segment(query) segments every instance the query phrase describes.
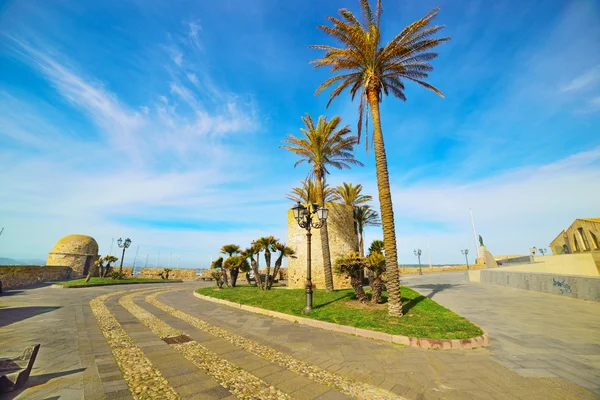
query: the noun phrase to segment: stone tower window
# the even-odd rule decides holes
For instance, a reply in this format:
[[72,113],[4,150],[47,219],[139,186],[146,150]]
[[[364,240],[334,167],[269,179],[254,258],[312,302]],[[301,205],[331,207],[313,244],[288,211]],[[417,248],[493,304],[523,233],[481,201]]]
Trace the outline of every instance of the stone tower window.
[[596,235],[591,231],[589,232],[592,239],[592,243],[593,243],[595,249],[598,250],[600,248],[598,240]]
[[583,243],[583,251],[587,251],[591,250],[587,237],[582,227],[578,228],[577,229],[582,239]]

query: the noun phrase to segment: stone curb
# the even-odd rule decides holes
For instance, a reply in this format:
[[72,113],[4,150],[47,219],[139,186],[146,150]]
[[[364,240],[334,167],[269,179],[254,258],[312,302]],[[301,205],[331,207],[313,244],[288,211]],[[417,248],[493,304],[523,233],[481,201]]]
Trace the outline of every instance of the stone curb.
[[301,317],[232,302],[208,296],[202,295],[194,291],[193,295],[200,299],[251,312],[285,320],[303,325],[315,327],[327,330],[350,334],[358,336],[402,345],[427,349],[454,350],[460,350],[471,349],[490,345],[490,338],[487,331],[481,336],[465,339],[436,339],[411,337],[400,335],[394,335],[381,332],[364,329]]
[[96,287],[105,286],[120,286],[124,285],[145,284],[159,284],[180,283],[184,282],[180,280],[179,281],[159,282],[132,282],[120,284],[101,284],[81,285],[65,286],[57,284],[50,285],[51,288],[69,289],[84,288]]

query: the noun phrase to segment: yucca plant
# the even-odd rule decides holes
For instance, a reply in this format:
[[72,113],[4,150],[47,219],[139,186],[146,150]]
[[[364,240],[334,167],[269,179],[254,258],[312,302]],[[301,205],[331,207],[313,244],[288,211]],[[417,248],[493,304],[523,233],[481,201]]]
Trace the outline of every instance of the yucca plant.
[[439,7],[432,10],[419,20],[409,25],[387,43],[383,43],[380,28],[381,16],[383,10],[381,0],[377,0],[377,6],[374,13],[368,0],[360,0],[362,15],[362,21],[346,9],[339,10],[340,18],[327,17],[332,26],[317,27],[336,40],[339,46],[317,45],[310,47],[326,51],[324,56],[311,62],[317,67],[331,67],[331,72],[337,74],[322,83],[316,91],[316,95],[334,84],[328,104],[348,88],[352,99],[358,95],[358,140],[364,123],[367,127],[366,144],[368,149],[368,121],[370,116],[373,123],[373,143],[375,155],[377,180],[384,239],[389,298],[388,311],[391,316],[402,316],[402,311],[397,256],[397,250],[394,217],[386,153],[381,125],[379,104],[385,96],[390,94],[401,100],[406,102],[404,80],[410,80],[426,88],[443,97],[440,91],[425,80],[433,69],[429,61],[438,56],[432,49],[451,38],[433,38],[444,26],[429,26],[438,14]]

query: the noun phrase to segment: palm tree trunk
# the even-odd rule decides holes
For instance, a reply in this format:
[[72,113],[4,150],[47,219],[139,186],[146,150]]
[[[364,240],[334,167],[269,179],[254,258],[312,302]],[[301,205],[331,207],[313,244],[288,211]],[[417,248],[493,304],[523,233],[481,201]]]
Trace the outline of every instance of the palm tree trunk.
[[386,266],[388,296],[388,314],[392,316],[402,316],[402,304],[400,291],[399,274],[397,258],[397,251],[394,216],[389,180],[389,175],[380,118],[379,101],[379,95],[375,89],[368,89],[367,96],[371,110],[374,132],[373,137],[373,141],[376,163],[376,170],[381,217],[383,232]]
[[248,285],[251,285],[251,282],[249,273],[247,272],[245,275],[247,282]]
[[223,282],[228,288],[229,286],[229,282],[228,278],[227,269],[225,268],[222,269],[223,275]]
[[265,285],[267,290],[271,290],[271,285],[272,283],[270,277],[270,268],[271,254],[270,252],[267,248],[265,251],[266,271],[266,275],[265,277],[266,281]]
[[384,284],[380,276],[376,278],[375,277],[373,284],[371,303],[379,303],[381,300],[381,296],[383,289]]
[[258,264],[256,260],[253,259],[255,258],[251,258],[251,263],[252,269],[254,273],[256,283],[260,290],[263,290],[263,287],[261,278],[259,272]]
[[361,302],[366,302],[369,300],[368,299],[365,292],[364,291],[360,277],[351,276],[350,281],[351,281],[351,285],[353,288],[357,296],[357,299]]
[[271,283],[272,286],[273,281],[276,279],[280,269],[282,262],[283,256],[281,255],[276,261],[273,272],[273,279]]
[[[329,243],[327,224],[325,222],[320,229],[321,247],[322,247],[323,263],[326,291],[329,292],[333,292],[334,288]],[[317,201],[318,204],[324,207],[324,197],[323,176],[317,173],[316,179],[317,191],[316,189]]]
[[231,271],[231,284],[234,289],[236,286],[239,270],[238,268],[233,268]]
[[359,243],[360,255],[363,257],[365,257],[364,248],[364,241],[362,229],[360,230],[359,231]]

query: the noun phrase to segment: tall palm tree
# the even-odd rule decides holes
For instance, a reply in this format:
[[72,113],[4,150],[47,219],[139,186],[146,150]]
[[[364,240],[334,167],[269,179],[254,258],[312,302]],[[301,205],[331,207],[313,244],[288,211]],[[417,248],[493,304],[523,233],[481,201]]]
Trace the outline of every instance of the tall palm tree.
[[357,207],[362,204],[372,201],[372,196],[366,195],[361,194],[363,188],[361,184],[353,185],[355,184],[343,182],[343,184],[334,188],[333,189],[333,197],[334,201],[354,207]]
[[361,256],[365,257],[364,250],[364,241],[363,232],[365,227],[370,226],[377,226],[381,225],[378,213],[374,210],[368,205],[363,205],[358,207],[355,212],[355,217],[357,224],[358,233],[359,239],[359,247]]
[[266,264],[266,278],[265,287],[268,291],[270,288],[269,282],[270,280],[271,251],[277,251],[275,247],[278,241],[275,237],[271,236],[262,237],[257,240],[256,244],[264,253],[265,260]]
[[[305,137],[299,138],[289,134],[287,139],[282,141],[288,145],[280,146],[296,154],[300,159],[296,162],[295,166],[305,161],[311,165],[311,174],[315,179],[317,187],[317,204],[324,206],[324,187],[326,174],[330,174],[327,167],[332,166],[338,169],[350,168],[350,165],[364,165],[354,158],[353,150],[358,138],[354,135],[350,135],[351,131],[347,126],[340,128],[341,118],[337,116],[328,121],[325,116],[320,116],[316,125],[308,113],[302,119],[306,127],[300,129]],[[321,228],[321,241],[326,291],[333,291],[333,280],[328,235],[326,222]]]
[[[362,190],[362,185],[360,184],[354,185],[350,183],[343,182],[343,184],[334,188],[333,193],[334,201],[352,207],[354,220],[354,231],[357,236],[359,242],[360,242],[360,238],[358,230],[357,215],[357,209],[359,205],[366,203],[372,200],[371,196],[361,194]],[[360,250],[359,246],[356,250]],[[364,256],[363,252],[360,253]]]
[[[288,195],[286,195],[286,198],[294,202],[300,202],[304,204],[311,203],[317,203],[316,185],[313,179],[309,178],[304,179],[306,180],[300,181],[302,185],[301,187],[294,187]],[[329,187],[329,185],[325,183],[323,187],[324,191],[324,203],[331,202],[333,199],[333,189]]]
[[368,149],[368,130],[369,108],[373,124],[373,140],[376,162],[377,179],[384,238],[389,297],[388,306],[388,314],[401,317],[402,312],[393,208],[390,188],[386,154],[381,126],[379,104],[384,96],[390,94],[406,102],[404,80],[413,81],[443,97],[439,90],[425,81],[433,68],[429,61],[438,56],[432,49],[451,38],[436,38],[432,37],[444,26],[429,26],[438,13],[439,8],[433,9],[422,18],[406,27],[390,41],[384,45],[381,38],[380,25],[382,11],[381,0],[379,0],[374,14],[368,0],[361,0],[362,22],[352,12],[342,8],[339,12],[341,18],[327,17],[333,26],[319,26],[319,28],[339,42],[340,47],[317,45],[311,48],[325,50],[325,56],[312,62],[317,67],[330,66],[333,73],[340,73],[324,81],[317,90],[316,95],[335,83],[336,87],[331,91],[329,103],[348,88],[352,99],[359,93],[358,120],[358,137],[360,138],[363,121],[367,127],[366,144]]
[[[274,247],[277,252],[279,252],[279,255],[275,263],[273,274],[273,279],[271,283],[276,279],[280,269],[284,257],[289,257],[296,258],[296,254],[295,250],[287,246],[283,243],[277,243]],[[269,287],[270,289],[270,284]]]

